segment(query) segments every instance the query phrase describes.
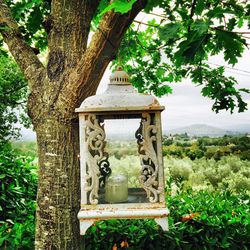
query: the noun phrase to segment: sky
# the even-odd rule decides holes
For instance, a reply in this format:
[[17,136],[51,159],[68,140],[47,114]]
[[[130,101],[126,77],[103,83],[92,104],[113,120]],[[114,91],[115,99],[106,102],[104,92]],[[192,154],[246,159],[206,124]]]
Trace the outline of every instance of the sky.
[[[184,80],[179,83],[172,83],[173,93],[158,99],[161,104],[165,106],[165,109],[162,113],[162,119],[163,129],[165,130],[196,124],[206,124],[224,129],[228,129],[243,124],[250,124],[250,110],[243,113],[236,113],[232,114],[228,111],[222,111],[218,114],[217,114],[211,110],[213,103],[213,101],[208,98],[202,96],[200,92],[201,88],[196,86],[189,80]],[[250,88],[250,56],[250,51],[246,50],[235,66],[236,69],[244,70],[249,72],[247,73],[230,69],[226,69],[225,71],[228,76],[232,76],[236,78],[238,82],[238,88]],[[107,87],[107,86],[111,72],[108,66],[97,91],[97,95],[103,93]],[[224,61],[222,54],[209,59],[210,63],[218,64],[228,66]],[[244,99],[248,104],[250,108],[250,94],[244,94]]]

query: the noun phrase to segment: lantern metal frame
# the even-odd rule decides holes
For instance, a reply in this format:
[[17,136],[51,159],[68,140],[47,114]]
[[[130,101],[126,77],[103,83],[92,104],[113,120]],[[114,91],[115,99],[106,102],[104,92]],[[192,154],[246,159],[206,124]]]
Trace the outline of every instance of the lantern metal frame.
[[[80,221],[80,234],[84,235],[87,229],[96,221],[110,219],[136,219],[153,218],[161,226],[163,230],[168,230],[168,216],[169,212],[166,206],[164,190],[164,173],[162,151],[162,140],[161,113],[164,109],[152,95],[142,94],[137,93],[129,81],[127,73],[119,69],[110,78],[110,82],[107,90],[104,94],[92,96],[86,99],[76,111],[79,115],[80,143],[81,189],[81,208],[78,214],[78,218]],[[103,199],[102,187],[105,185],[105,178],[110,175],[111,171],[108,160],[108,154],[105,149],[106,143],[104,121],[108,119],[141,119],[140,125],[138,129],[135,133],[135,138],[138,144],[138,150],[142,169],[139,178],[142,189],[128,189],[145,202],[128,202],[116,204],[104,203],[100,204],[100,200]]]

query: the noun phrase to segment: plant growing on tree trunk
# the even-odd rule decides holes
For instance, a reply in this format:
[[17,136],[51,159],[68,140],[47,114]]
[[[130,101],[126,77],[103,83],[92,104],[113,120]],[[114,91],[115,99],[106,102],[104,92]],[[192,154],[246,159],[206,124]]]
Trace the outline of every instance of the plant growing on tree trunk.
[[[234,31],[235,26],[242,26],[245,21],[249,21],[250,5],[243,1],[224,1],[179,0],[174,2],[167,0],[158,1],[134,0],[114,0],[110,5],[108,0],[58,0],[6,1],[0,0],[0,32],[11,53],[23,72],[29,87],[28,112],[37,134],[39,161],[39,175],[37,201],[36,249],[79,249],[83,247],[79,233],[79,223],[76,215],[79,209],[79,189],[78,134],[78,119],[74,111],[86,97],[94,94],[109,62],[115,59],[118,48],[121,44],[120,55],[127,69],[133,76],[134,81],[140,91],[149,91],[161,96],[172,91],[167,83],[178,81],[183,77],[190,76],[196,84],[204,84],[202,94],[215,100],[214,110],[226,109],[232,112],[237,105],[239,112],[246,110],[246,103],[241,99],[240,91],[249,92],[245,89],[238,90],[234,87],[236,83],[235,79],[224,77],[223,67],[212,70],[206,62],[209,55],[224,52],[226,61],[234,65],[247,43],[242,34]],[[137,14],[143,9],[148,12],[157,6],[164,10],[160,27],[155,21],[149,21],[147,30],[129,29]],[[48,46],[47,64],[43,65],[37,57],[38,52]],[[92,26],[94,32],[89,44],[87,44]],[[162,53],[169,57],[170,63],[163,60]],[[230,12],[231,16],[225,16]]]

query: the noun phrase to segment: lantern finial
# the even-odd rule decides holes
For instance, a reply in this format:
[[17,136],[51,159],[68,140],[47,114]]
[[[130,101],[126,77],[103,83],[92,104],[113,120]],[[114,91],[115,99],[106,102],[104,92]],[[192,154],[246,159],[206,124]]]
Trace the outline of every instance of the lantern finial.
[[124,71],[123,70],[121,66],[118,66],[116,71],[110,76],[110,83],[108,84],[113,85],[131,85],[131,83],[129,81],[129,75]]

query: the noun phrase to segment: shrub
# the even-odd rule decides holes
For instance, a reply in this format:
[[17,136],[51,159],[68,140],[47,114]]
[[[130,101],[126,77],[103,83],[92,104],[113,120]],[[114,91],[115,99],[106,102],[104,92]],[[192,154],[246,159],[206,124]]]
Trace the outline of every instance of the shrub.
[[189,177],[192,172],[193,172],[192,167],[192,162],[190,161],[179,161],[178,159],[172,158],[171,158],[169,163],[168,166],[170,174],[173,179],[177,179],[181,178],[184,180],[188,180]]
[[36,166],[30,164],[33,158],[25,157],[27,158],[18,157],[13,151],[10,144],[5,144],[0,151],[0,248],[4,246],[8,249],[34,249],[34,238],[35,204],[37,181]]
[[185,189],[192,188],[198,190],[202,189],[205,190],[228,190],[235,193],[238,193],[244,190],[246,192],[250,195],[250,162],[241,160],[239,157],[233,156],[223,156],[220,160],[210,159],[200,158],[202,159],[196,159],[192,161],[188,158],[181,159],[172,157],[165,157],[164,159],[165,173],[165,179],[168,180],[169,176],[177,181],[182,180],[182,185]]
[[243,194],[238,196],[230,194],[229,192],[217,193],[218,192],[210,193],[206,191],[194,192],[191,190],[181,193],[173,197],[169,196],[167,200],[170,211],[169,224],[170,228],[170,232],[163,232],[153,220],[119,220],[101,221],[97,223],[88,230],[85,237],[86,249],[123,249],[125,245],[130,249],[138,250],[145,249],[220,249],[224,248],[229,249],[248,249],[250,240],[249,227],[249,197]]
[[246,136],[226,136],[219,138],[206,138],[204,137],[196,139],[192,138],[186,138],[186,140],[180,140],[176,137],[172,139],[170,144],[169,139],[163,138],[163,152],[164,156],[174,156],[182,158],[184,157],[188,157],[193,160],[201,158],[204,156],[208,159],[215,158],[213,159],[220,160],[224,156],[234,155],[239,157],[243,160],[250,160],[250,138]]

